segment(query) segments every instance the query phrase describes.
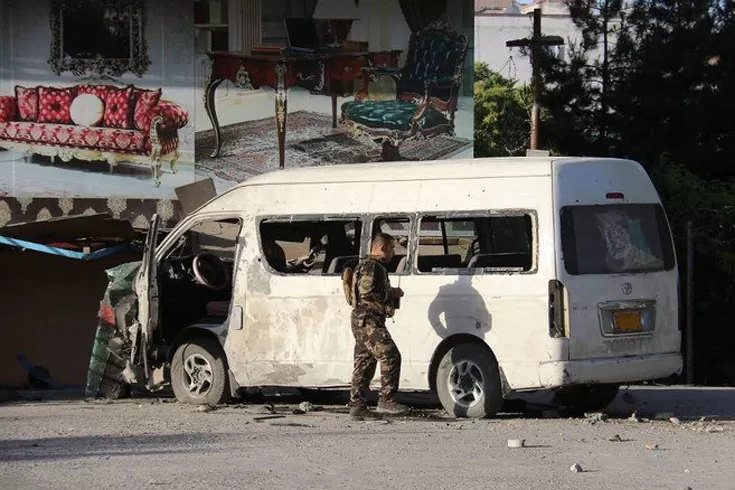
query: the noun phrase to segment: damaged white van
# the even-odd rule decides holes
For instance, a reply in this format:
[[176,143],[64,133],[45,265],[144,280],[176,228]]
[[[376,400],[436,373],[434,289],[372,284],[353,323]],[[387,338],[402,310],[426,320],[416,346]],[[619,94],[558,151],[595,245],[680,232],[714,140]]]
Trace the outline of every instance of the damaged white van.
[[528,157],[366,164],[285,170],[259,176],[228,190],[189,214],[158,244],[157,217],[152,222],[143,261],[110,271],[111,284],[100,311],[100,324],[88,382],[88,395],[115,396],[132,382],[154,390],[169,384],[180,402],[222,403],[246,387],[349,388],[354,343],[341,282],[342,269],[367,253],[371,236],[382,230],[399,239],[395,259],[388,266],[392,283],[405,291],[400,308],[387,325],[402,353],[401,391],[435,390],[445,410],[458,416],[483,417],[497,413],[505,397],[514,392],[555,389],[564,405],[586,410],[602,408],[613,399],[620,384],[668,377],[681,371],[677,265],[671,233],[660,199],[646,172],[638,163],[621,159]]

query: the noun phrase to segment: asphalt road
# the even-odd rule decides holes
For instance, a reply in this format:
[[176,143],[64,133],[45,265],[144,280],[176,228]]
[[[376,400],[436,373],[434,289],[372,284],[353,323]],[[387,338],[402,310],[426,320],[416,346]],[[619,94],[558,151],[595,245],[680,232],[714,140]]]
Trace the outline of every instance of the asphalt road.
[[[0,489],[213,489],[328,488],[351,489],[454,489],[458,488],[511,489],[734,489],[735,481],[735,389],[655,388],[631,388],[608,408],[609,417],[563,418],[555,414],[534,412],[500,414],[497,418],[476,421],[448,419],[440,410],[422,409],[410,417],[390,418],[387,423],[351,422],[343,405],[324,405],[322,409],[295,416],[291,411],[299,405],[274,400],[274,414],[262,403],[231,405],[206,412],[165,399],[133,399],[109,403],[74,400],[0,402]],[[508,439],[525,439],[525,448],[507,448]],[[570,471],[573,464],[581,466],[582,472]],[[628,418],[636,410],[637,420]]]

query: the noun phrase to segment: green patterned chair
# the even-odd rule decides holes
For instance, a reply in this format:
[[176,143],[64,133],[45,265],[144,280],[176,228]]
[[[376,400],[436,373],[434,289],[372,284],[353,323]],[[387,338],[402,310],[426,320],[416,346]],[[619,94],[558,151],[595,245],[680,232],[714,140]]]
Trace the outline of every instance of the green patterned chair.
[[[341,125],[354,137],[367,137],[377,143],[382,143],[382,159],[388,161],[400,160],[399,147],[404,141],[430,138],[443,134],[454,135],[454,119],[468,44],[466,37],[452,31],[445,23],[434,23],[423,30],[411,35],[406,61],[403,67],[398,69],[365,67],[363,86],[353,101],[342,104]],[[381,76],[391,76],[396,82],[396,100],[368,100],[369,82]]]

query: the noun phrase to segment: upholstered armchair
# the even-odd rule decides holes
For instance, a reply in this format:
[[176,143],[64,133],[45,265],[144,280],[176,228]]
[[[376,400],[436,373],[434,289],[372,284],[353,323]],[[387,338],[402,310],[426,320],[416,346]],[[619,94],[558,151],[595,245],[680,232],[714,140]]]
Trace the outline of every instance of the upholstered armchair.
[[[363,86],[353,101],[342,104],[341,125],[354,137],[366,137],[377,143],[382,143],[382,160],[400,160],[399,147],[404,141],[430,138],[443,134],[454,135],[454,120],[468,45],[466,37],[453,31],[445,23],[435,23],[411,35],[406,61],[403,67],[398,69],[368,67],[364,69]],[[368,100],[369,83],[381,76],[391,76],[396,82],[396,98],[392,100]]]

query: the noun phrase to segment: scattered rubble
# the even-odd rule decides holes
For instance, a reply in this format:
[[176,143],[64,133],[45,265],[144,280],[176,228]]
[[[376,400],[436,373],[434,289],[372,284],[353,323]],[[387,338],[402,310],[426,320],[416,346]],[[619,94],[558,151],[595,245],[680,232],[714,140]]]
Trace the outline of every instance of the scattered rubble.
[[296,427],[304,427],[311,428],[315,427],[314,425],[310,424],[291,422],[272,422],[274,423],[270,423],[267,425],[274,426]]
[[206,413],[211,412],[217,409],[217,407],[213,405],[209,404],[202,404],[204,405],[199,405],[196,410],[196,412],[202,413]]
[[304,412],[307,413],[309,412],[316,411],[316,409],[313,404],[307,401],[306,401],[299,403],[299,409]]
[[253,420],[257,422],[262,422],[260,421],[268,420],[284,418],[287,416],[283,415],[268,415],[266,416],[262,416],[254,417]]
[[507,447],[510,448],[520,448],[525,447],[525,439],[509,439],[507,442]]
[[580,464],[576,463],[570,467],[570,470],[573,472],[582,472],[584,471]]
[[609,419],[608,418],[607,414],[600,412],[593,413],[584,413],[585,419],[588,423],[593,424],[604,422]]
[[681,423],[680,419],[674,416],[674,417],[669,418],[669,420],[672,424],[677,425],[681,425]]
[[652,451],[658,450],[659,448],[658,444],[655,444],[651,445],[647,445],[645,446],[647,450]]
[[611,442],[623,442],[623,440],[620,436],[619,434],[615,434],[614,436],[608,439]]

